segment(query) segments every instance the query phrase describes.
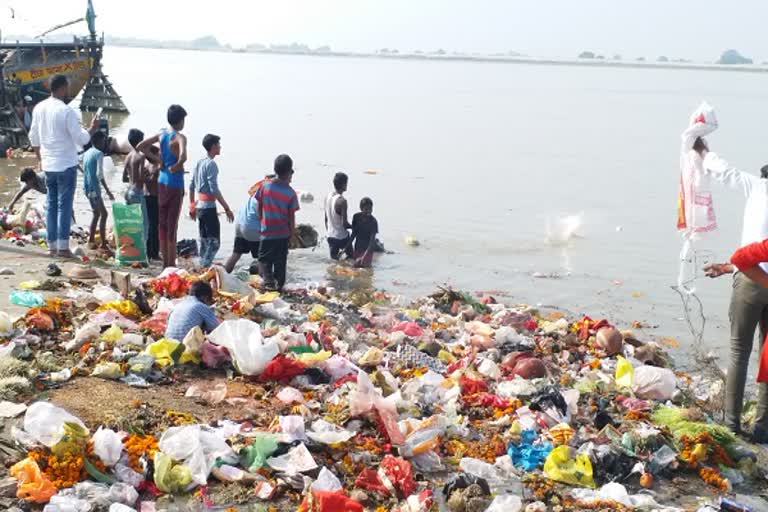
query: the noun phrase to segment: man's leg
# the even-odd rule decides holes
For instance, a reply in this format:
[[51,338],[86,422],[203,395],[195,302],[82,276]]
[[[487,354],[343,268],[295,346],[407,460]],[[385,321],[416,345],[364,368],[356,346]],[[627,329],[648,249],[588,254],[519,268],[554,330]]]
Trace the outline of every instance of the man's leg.
[[[757,402],[757,408],[754,428],[752,436],[752,441],[759,444],[763,444],[768,443],[768,383],[764,382],[757,382],[758,393]],[[760,362],[760,356],[764,347],[766,336],[768,333],[768,305],[763,310],[761,317],[759,333],[759,340],[758,362]]]
[[282,291],[283,288],[286,281],[287,263],[289,240],[287,239],[281,239],[278,248],[278,253],[276,256],[274,266],[274,274],[278,290]]
[[752,350],[755,332],[761,317],[765,304],[760,301],[763,294],[759,286],[742,274],[738,272],[734,277],[729,313],[731,328],[730,359],[726,381],[725,414],[725,422],[727,427],[737,433],[741,431],[741,417],[748,366]]
[[177,233],[184,194],[184,188],[170,188],[171,196],[169,203],[168,222],[168,238],[166,241],[169,256],[167,266],[176,266],[177,248]]
[[148,231],[146,243],[147,245],[147,255],[150,260],[158,259],[159,255],[159,246],[158,229],[159,217],[157,196],[145,196],[148,222]]
[[92,209],[93,214],[92,219],[90,226],[89,237],[89,245],[91,249],[95,249],[95,236],[101,214],[101,210],[98,204],[96,199],[89,199]]
[[58,196],[58,228],[59,250],[62,255],[71,256],[69,249],[69,242],[74,199],[76,184],[76,177],[77,167],[72,167],[62,172],[59,179]]
[[46,172],[46,184],[47,188],[46,201],[47,206],[46,219],[47,240],[48,242],[50,255],[55,256],[58,251],[58,231],[57,227],[58,217],[58,173]]
[[272,289],[276,288],[275,278],[273,274],[273,265],[275,249],[275,240],[262,240],[260,245],[259,258],[259,269],[263,282],[264,289]]
[[339,258],[340,247],[339,246],[339,240],[335,238],[328,237],[327,239],[329,247],[330,258],[333,260],[338,260]]
[[106,234],[106,225],[107,223],[108,213],[102,198],[99,199],[100,215],[99,231],[100,239],[100,246],[103,248],[108,248]]

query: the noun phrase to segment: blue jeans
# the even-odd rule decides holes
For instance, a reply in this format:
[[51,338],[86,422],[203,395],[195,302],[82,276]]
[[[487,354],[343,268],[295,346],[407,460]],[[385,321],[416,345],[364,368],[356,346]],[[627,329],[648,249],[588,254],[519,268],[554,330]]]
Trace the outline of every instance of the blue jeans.
[[47,202],[46,220],[47,224],[47,237],[50,251],[64,251],[69,250],[69,241],[73,208],[73,203],[76,184],[76,167],[71,167],[61,172],[46,172]]
[[130,205],[135,204],[140,204],[144,225],[144,239],[146,244],[149,227],[149,220],[145,197],[142,189],[137,189],[133,187],[130,187],[125,193],[126,204]]

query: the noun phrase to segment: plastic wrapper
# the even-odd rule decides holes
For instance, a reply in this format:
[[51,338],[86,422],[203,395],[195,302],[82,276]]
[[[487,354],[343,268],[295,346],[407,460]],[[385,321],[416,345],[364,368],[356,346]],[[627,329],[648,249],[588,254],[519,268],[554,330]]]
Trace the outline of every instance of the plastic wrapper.
[[17,497],[29,501],[33,501],[39,503],[46,503],[57,491],[53,484],[41,471],[37,463],[32,458],[26,458],[16,464],[9,469],[10,476],[18,480],[17,493]]
[[249,471],[253,472],[256,471],[265,465],[266,461],[278,448],[277,435],[262,433],[255,437],[249,445],[240,450],[240,464]]
[[567,484],[595,488],[595,483],[593,477],[593,473],[592,464],[588,455],[584,454],[579,454],[574,457],[572,456],[570,447],[566,445],[562,445],[555,448],[550,452],[546,459],[544,466],[544,471],[549,478]]
[[120,378],[124,375],[120,365],[114,362],[105,362],[97,365],[92,371],[91,376],[105,379],[116,380]]
[[210,383],[204,383],[194,384],[188,388],[185,394],[186,397],[197,398],[209,404],[217,404],[223,401],[227,395],[227,386],[225,382],[212,382]]
[[317,464],[309,451],[304,444],[300,444],[290,450],[286,454],[276,457],[270,457],[266,462],[273,470],[280,471],[292,475],[313,470],[317,468]]
[[187,334],[182,342],[185,348],[185,351],[194,355],[201,355],[202,350],[202,346],[205,341],[205,336],[200,326],[194,326]]
[[634,376],[634,369],[632,365],[628,360],[621,356],[617,356],[617,362],[615,374],[615,379],[617,387],[624,389],[631,389],[633,384]]
[[145,353],[141,353],[128,360],[129,370],[132,373],[138,376],[145,377],[149,375],[155,362],[155,356]]
[[497,495],[486,510],[485,512],[518,512],[522,510],[523,506],[522,499],[518,496],[506,494],[504,495]]
[[121,436],[111,429],[99,428],[94,434],[92,438],[93,446],[93,451],[107,467],[113,467],[119,460],[123,450],[123,444]]
[[279,416],[278,421],[281,433],[281,442],[290,444],[296,441],[306,440],[304,424],[304,418],[299,415],[292,415],[288,416]]
[[118,292],[114,290],[110,287],[102,284],[98,284],[93,287],[92,293],[96,300],[101,303],[106,302],[119,301],[122,297]]
[[229,352],[236,368],[241,373],[247,375],[261,375],[268,363],[280,352],[276,342],[267,342],[263,339],[259,324],[245,319],[237,319],[235,320],[225,320],[207,336],[215,344],[226,348]]
[[113,324],[105,331],[101,334],[100,339],[108,342],[115,343],[122,339],[123,335],[122,329],[117,325]]
[[113,203],[112,207],[113,213],[115,244],[117,249],[115,257],[116,261],[122,265],[130,265],[136,262],[147,264],[147,259],[144,233],[145,227],[145,220],[143,216],[141,205],[135,204],[130,205],[118,203]]
[[308,437],[314,441],[325,444],[335,444],[345,442],[352,438],[356,433],[324,420],[318,419],[313,422],[310,430],[306,432],[307,437]]
[[304,395],[298,390],[292,387],[288,386],[280,390],[280,392],[276,395],[278,399],[282,402],[286,404],[297,403],[303,403],[305,400]]
[[112,301],[101,304],[96,310],[98,312],[103,312],[109,310],[113,310],[128,318],[136,319],[142,316],[140,309],[133,301],[126,299],[121,299],[123,300]]
[[344,489],[341,482],[336,475],[325,467],[322,467],[316,480],[312,484],[310,488],[311,491],[338,491]]

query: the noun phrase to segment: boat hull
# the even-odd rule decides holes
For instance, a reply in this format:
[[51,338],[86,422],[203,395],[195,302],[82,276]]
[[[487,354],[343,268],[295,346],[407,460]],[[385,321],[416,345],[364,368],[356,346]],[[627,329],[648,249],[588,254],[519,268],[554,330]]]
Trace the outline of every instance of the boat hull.
[[44,99],[50,95],[49,84],[50,78],[57,74],[65,74],[70,80],[69,99],[76,98],[91,77],[92,61],[87,51],[76,45],[62,48],[60,44],[56,49],[49,49],[36,45],[37,46],[24,47],[10,51],[4,62],[3,71],[3,77],[7,80],[18,85],[21,97],[31,96],[35,103]]

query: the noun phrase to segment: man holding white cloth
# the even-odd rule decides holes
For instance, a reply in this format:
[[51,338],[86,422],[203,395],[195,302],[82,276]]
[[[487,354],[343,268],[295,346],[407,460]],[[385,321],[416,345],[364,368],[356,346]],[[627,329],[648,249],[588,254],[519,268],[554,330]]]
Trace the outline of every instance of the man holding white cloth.
[[37,156],[40,170],[45,171],[47,190],[47,237],[51,256],[72,257],[69,247],[69,242],[74,196],[77,178],[78,148],[87,144],[98,127],[98,119],[94,116],[89,132],[82,128],[77,113],[65,103],[69,85],[67,77],[63,75],[55,75],[50,80],[51,97],[37,104],[33,112],[31,129],[29,135],[32,146]]

